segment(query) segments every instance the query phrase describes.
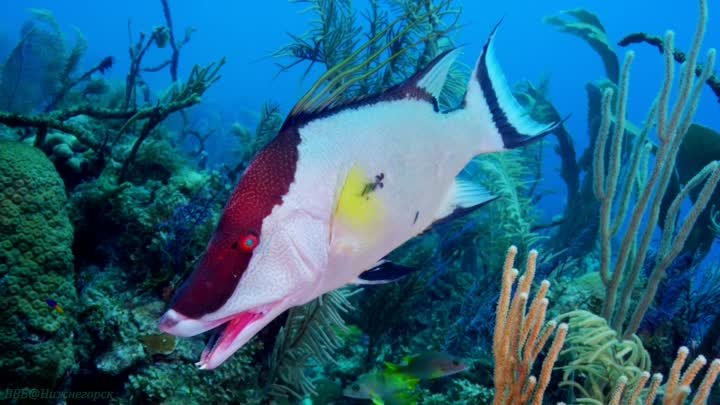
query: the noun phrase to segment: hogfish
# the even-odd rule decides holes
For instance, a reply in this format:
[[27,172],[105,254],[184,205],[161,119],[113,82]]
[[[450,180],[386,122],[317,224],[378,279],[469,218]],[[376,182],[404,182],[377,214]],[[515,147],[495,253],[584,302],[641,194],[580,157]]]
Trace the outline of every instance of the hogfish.
[[438,100],[449,71],[459,53],[458,49],[446,51],[405,81],[378,94],[323,108],[297,108],[287,117],[277,135],[250,163],[227,203],[215,231],[198,266],[176,294],[159,323],[160,330],[178,336],[191,336],[219,327],[219,332],[203,353],[198,364],[203,369],[215,369],[282,312],[351,283],[374,283],[388,281],[408,273],[408,269],[382,259],[392,250],[436,224],[472,211],[493,199],[482,187],[456,177],[467,163],[477,155],[508,150],[528,144],[553,131],[560,123],[536,123],[515,99],[494,56],[493,45],[497,26],[486,43],[470,77],[463,103],[451,111],[440,111]]

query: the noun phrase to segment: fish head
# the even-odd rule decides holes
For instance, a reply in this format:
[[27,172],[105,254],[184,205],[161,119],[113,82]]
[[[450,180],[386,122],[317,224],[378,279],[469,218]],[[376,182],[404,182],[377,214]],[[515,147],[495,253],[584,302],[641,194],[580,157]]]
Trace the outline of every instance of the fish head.
[[283,209],[265,219],[261,231],[239,228],[239,231],[225,232],[221,225],[212,240],[203,259],[195,271],[178,292],[168,310],[160,321],[160,331],[180,336],[191,336],[224,325],[219,331],[219,336],[211,343],[203,354],[200,363],[200,367],[211,369],[222,363],[272,320],[289,308],[309,301],[317,296],[317,281],[326,266],[328,230],[322,222],[298,210],[283,216]]
[[433,361],[434,374],[438,377],[448,376],[454,374],[467,370],[468,366],[466,362],[462,359],[458,357],[451,355],[443,353],[442,355],[436,357]]
[[376,371],[375,372],[367,373],[362,375],[354,382],[346,387],[343,391],[343,395],[346,397],[358,399],[370,399],[378,394],[378,391],[382,389],[383,383],[383,379],[381,373]]
[[289,192],[293,174],[283,174],[282,169],[293,165],[282,163],[285,158],[282,144],[288,137],[279,136],[255,160],[247,170],[227,204],[205,253],[193,273],[176,293],[168,309],[159,322],[159,330],[178,336],[192,336],[218,327],[218,332],[201,356],[199,366],[208,370],[217,367],[271,321],[290,307],[302,304],[317,296],[317,280],[326,267],[329,235],[328,221],[304,211]]
[[347,397],[359,399],[385,399],[393,395],[400,393],[413,391],[416,387],[419,381],[417,378],[398,373],[382,371],[376,370],[362,375],[352,384],[346,387],[343,391],[343,395]]
[[372,396],[372,392],[366,388],[368,387],[363,386],[356,382],[350,385],[343,390],[343,395],[346,397],[358,399],[368,399]]

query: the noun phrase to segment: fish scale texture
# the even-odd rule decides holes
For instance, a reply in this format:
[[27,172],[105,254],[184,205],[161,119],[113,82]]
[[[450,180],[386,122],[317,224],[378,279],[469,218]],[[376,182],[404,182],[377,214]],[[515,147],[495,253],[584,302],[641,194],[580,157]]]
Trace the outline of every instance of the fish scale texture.
[[[77,300],[73,279],[72,228],[65,209],[66,197],[63,182],[50,161],[40,150],[18,142],[0,142],[0,309],[0,325],[9,326],[0,328],[0,381],[32,381],[53,384],[74,365],[72,304]],[[64,315],[52,310],[46,302],[49,298],[54,300],[65,309]]]

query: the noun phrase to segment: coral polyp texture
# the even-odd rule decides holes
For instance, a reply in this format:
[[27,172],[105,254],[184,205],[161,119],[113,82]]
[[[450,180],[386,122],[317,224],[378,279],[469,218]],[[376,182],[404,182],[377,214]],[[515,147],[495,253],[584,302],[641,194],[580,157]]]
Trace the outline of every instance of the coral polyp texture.
[[[22,143],[0,141],[0,303],[3,309],[0,314],[0,320],[3,326],[0,330],[0,373],[3,381],[16,385],[23,381],[35,381],[51,387],[75,365],[73,334],[75,323],[73,314],[77,299],[74,281],[72,245],[73,231],[66,210],[67,199],[63,182],[52,164],[42,151]],[[66,309],[67,315],[61,314],[48,306],[47,300],[54,301]]]

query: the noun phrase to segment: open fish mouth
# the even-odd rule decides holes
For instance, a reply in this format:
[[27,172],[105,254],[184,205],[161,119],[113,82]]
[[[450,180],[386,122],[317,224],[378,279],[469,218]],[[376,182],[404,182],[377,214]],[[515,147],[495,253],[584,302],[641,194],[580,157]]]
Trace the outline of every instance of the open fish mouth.
[[213,369],[221,364],[255,335],[261,329],[279,314],[280,302],[276,302],[243,312],[235,315],[217,329],[202,352],[200,360],[196,364],[199,368],[208,370]]

